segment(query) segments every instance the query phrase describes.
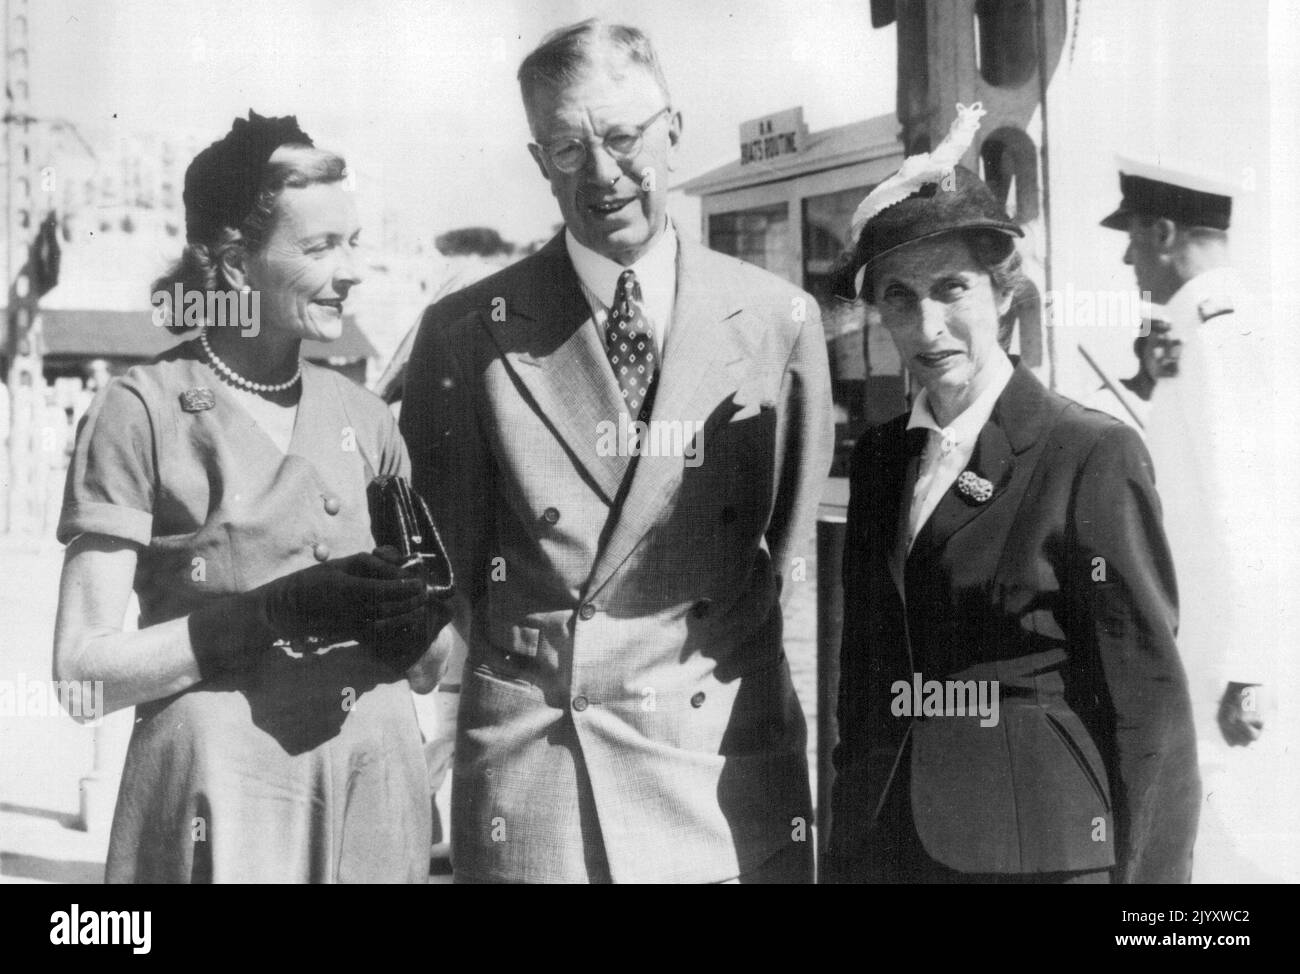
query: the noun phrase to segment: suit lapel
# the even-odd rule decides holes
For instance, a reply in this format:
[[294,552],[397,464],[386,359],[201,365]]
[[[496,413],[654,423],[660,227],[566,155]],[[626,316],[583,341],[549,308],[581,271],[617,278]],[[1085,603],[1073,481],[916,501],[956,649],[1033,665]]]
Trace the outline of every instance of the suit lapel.
[[1023,366],[1018,365],[980,433],[966,469],[993,485],[992,497],[981,502],[963,493],[956,482],[948,488],[916,539],[908,560],[909,566],[945,548],[954,535],[980,516],[1003,503],[1019,455],[1037,440],[1045,420],[1045,391],[1036,378]]
[[897,418],[880,430],[878,452],[868,457],[869,465],[862,475],[865,482],[867,508],[865,512],[865,550],[869,563],[866,568],[873,578],[890,579],[890,586],[872,586],[870,597],[882,600],[872,608],[882,620],[895,611],[902,627],[897,633],[898,642],[886,641],[879,647],[881,672],[900,678],[914,671],[910,641],[907,636],[904,599],[894,557],[901,517],[909,498],[905,490],[911,465],[924,446],[926,430],[906,430],[907,414]]
[[[909,465],[920,450],[905,427],[906,416],[893,420],[890,428],[882,431],[881,450],[872,473],[868,514],[866,521],[869,548],[888,561],[897,539],[899,520],[903,504],[908,500],[904,495]],[[920,432],[923,441],[924,430]]]
[[922,552],[943,548],[952,536],[973,520],[1000,504],[1014,464],[1014,455],[1004,431],[992,419],[982,428],[966,469],[993,485],[993,494],[987,501],[979,502],[961,492],[956,481],[945,491],[935,509],[919,533],[912,549],[912,556]]
[[922,429],[908,430],[905,425],[907,416],[895,420],[896,427],[888,431],[889,440],[884,457],[880,463],[878,499],[874,500],[869,530],[876,532],[872,542],[872,550],[877,552],[894,583],[901,599],[903,593],[903,581],[895,553],[905,507],[910,502],[909,475],[914,460],[920,456],[926,440],[926,431]]
[[597,449],[602,422],[616,424],[623,409],[621,395],[567,251],[562,232],[540,251],[532,278],[518,285],[518,293],[505,296],[505,322],[488,315],[488,327],[515,376],[530,394],[540,415],[550,425],[607,503],[613,505],[628,470],[628,458]]
[[[702,246],[679,238],[676,299],[650,421],[707,421],[724,393],[736,383],[733,369],[744,365],[744,351],[728,340],[723,322],[740,311],[739,289],[726,279],[718,280],[712,255]],[[587,598],[595,594],[632,553],[678,489],[684,470],[683,456],[647,456],[637,457],[630,483],[611,534],[595,564],[587,590]]]

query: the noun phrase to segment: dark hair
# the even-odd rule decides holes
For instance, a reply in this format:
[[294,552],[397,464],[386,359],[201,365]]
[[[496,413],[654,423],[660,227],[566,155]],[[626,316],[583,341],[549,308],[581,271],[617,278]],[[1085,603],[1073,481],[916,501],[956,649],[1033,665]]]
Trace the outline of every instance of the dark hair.
[[[178,261],[152,284],[151,293],[162,291],[171,292],[178,283],[186,291],[210,292],[233,289],[222,268],[223,261],[231,251],[238,250],[247,256],[260,252],[275,225],[277,215],[276,204],[285,189],[342,181],[346,175],[346,161],[333,152],[299,144],[287,144],[276,158],[265,166],[255,204],[239,228],[222,227],[208,239],[191,241],[184,248]],[[174,318],[165,327],[176,332],[191,330]]]
[[[973,258],[989,274],[994,290],[1000,294],[1015,293],[1023,282],[1022,259],[1011,235],[991,230],[951,230],[965,242]],[[860,298],[866,304],[874,304],[874,269],[869,266],[864,275]]]
[[649,38],[637,28],[624,25],[608,24],[595,17],[551,32],[522,62],[517,75],[526,109],[533,91],[539,87],[561,90],[580,78],[596,61],[599,51],[615,52],[626,58],[628,62],[647,71],[654,77],[666,100],[671,101],[667,82]]

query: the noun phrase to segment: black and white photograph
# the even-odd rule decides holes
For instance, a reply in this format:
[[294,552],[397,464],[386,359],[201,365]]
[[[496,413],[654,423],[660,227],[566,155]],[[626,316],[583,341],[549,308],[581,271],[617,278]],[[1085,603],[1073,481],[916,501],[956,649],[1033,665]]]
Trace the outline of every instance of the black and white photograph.
[[[332,0],[3,0],[6,313],[0,335],[0,884],[39,886],[68,902],[34,935],[53,945],[121,944],[148,953],[149,925],[94,912],[86,887],[173,884],[1074,884],[1254,887],[1300,882],[1300,397],[1295,324],[1300,126],[1300,4],[1283,0]],[[1250,946],[1245,910],[1205,925],[1137,890],[1094,932],[1097,943]]]

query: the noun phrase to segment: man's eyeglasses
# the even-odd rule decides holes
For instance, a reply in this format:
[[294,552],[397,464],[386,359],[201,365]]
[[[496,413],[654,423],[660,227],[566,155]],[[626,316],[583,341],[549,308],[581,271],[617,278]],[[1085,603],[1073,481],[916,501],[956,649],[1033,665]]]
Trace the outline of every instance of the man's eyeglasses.
[[[641,148],[645,132],[661,117],[672,112],[671,106],[665,106],[640,125],[632,127],[623,126],[609,129],[600,140],[603,147],[615,160],[623,161],[635,157]],[[555,168],[562,172],[569,174],[579,171],[587,160],[588,142],[575,137],[556,141],[539,147]]]

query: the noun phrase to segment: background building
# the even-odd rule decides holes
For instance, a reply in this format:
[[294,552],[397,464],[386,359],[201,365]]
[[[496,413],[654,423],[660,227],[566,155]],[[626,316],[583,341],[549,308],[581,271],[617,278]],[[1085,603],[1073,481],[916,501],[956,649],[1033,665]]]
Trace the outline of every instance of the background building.
[[832,298],[830,274],[848,244],[852,212],[873,187],[897,169],[903,157],[896,118],[889,115],[809,133],[800,107],[741,123],[737,160],[686,182],[678,188],[701,199],[701,240],[711,248],[744,259],[781,276],[815,296],[821,306],[834,384],[838,440],[836,473],[840,473],[853,442],[867,425],[887,420],[905,406],[902,368],[892,343],[879,327],[868,325],[865,310]]

